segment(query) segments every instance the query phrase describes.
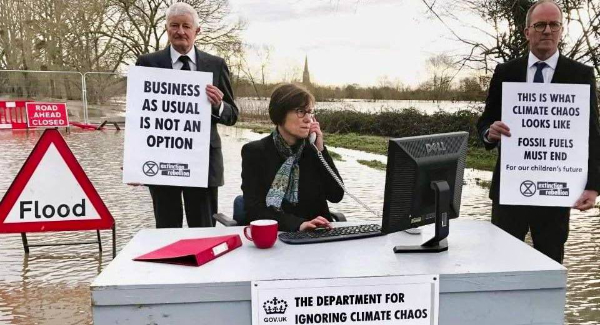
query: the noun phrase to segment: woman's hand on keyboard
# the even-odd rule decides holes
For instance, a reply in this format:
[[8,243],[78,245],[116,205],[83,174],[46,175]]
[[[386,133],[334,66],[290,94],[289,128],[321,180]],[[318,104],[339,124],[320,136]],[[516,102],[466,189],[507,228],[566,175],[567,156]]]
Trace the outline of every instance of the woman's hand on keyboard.
[[303,222],[300,226],[299,231],[314,230],[317,228],[324,228],[331,229],[332,227],[329,221],[323,217],[319,216],[309,221]]

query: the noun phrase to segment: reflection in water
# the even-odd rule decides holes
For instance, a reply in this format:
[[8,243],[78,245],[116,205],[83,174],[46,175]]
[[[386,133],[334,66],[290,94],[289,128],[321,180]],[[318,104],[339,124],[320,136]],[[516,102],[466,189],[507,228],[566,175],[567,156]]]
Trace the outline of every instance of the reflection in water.
[[[441,111],[452,113],[465,109],[470,110],[480,110],[484,107],[482,102],[455,101],[441,101],[417,100],[379,100],[375,101],[355,99],[342,99],[333,101],[316,102],[315,106],[317,110],[325,110],[354,111],[374,113],[385,111],[400,111],[409,108],[413,108],[423,113],[430,114]],[[241,109],[243,114],[251,113],[253,115],[261,111],[267,121],[268,119],[268,105],[269,99],[262,99],[243,97],[236,99],[236,102]]]
[[[22,255],[22,268],[20,276],[15,275],[16,281],[6,281],[0,288],[0,323],[7,321],[12,324],[82,324],[91,323],[91,317],[89,287],[90,280],[102,271],[102,256],[91,250],[86,252],[72,253],[66,252],[62,253],[46,252],[39,254]],[[53,266],[63,265],[60,269]]]
[[[24,256],[20,234],[0,234],[0,323],[19,324],[91,324],[91,316],[89,284],[111,260],[111,230],[105,230],[101,232],[104,250],[100,256],[95,245],[42,247],[32,247],[30,257]],[[151,199],[146,187],[133,187],[122,184],[121,171],[124,132],[74,131],[63,136],[115,218],[117,234],[117,247],[123,247],[139,229],[154,227]],[[572,211],[570,236],[566,249],[565,265],[569,270],[566,316],[567,324],[596,324],[600,316],[600,221],[598,209],[585,213]],[[334,148],[345,160],[335,162],[349,190],[370,206],[382,210],[385,172],[371,169],[358,163],[358,159],[386,161],[385,157],[341,148]],[[219,211],[231,215],[233,198],[241,193],[241,148],[246,142],[264,137],[244,129],[224,127],[220,129],[223,140],[225,167],[225,185],[219,191]],[[35,131],[1,131],[0,136],[0,197],[4,194],[41,134]],[[491,172],[468,170],[465,175],[461,212],[461,218],[489,220],[490,206],[487,190],[477,185],[477,179],[490,180]],[[93,241],[96,237],[95,231],[27,234],[31,244],[46,242]],[[341,202],[332,206],[333,210],[345,213],[349,218],[379,222],[376,217],[365,211],[347,196]]]

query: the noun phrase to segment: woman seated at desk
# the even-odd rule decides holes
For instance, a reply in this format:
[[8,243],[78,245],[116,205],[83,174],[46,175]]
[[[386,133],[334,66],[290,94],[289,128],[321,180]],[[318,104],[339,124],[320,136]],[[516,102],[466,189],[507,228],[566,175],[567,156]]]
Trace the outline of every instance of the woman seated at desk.
[[[260,219],[270,219],[277,220],[281,231],[310,230],[323,227],[330,228],[331,215],[326,201],[337,203],[343,198],[343,191],[319,159],[316,150],[320,151],[331,168],[339,176],[338,172],[323,142],[323,136],[319,124],[314,118],[314,97],[305,88],[292,84],[284,84],[274,89],[269,105],[269,115],[275,127],[272,133],[263,139],[251,142],[242,147],[242,188],[246,213],[248,222]],[[314,145],[309,142],[309,133],[316,133]]]

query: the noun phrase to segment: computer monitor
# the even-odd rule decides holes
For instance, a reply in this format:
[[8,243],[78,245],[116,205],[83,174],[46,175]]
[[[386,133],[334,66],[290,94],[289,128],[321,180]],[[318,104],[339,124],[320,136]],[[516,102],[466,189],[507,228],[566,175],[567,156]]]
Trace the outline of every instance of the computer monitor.
[[440,252],[448,249],[446,238],[449,232],[449,219],[455,218],[459,216],[468,138],[468,132],[455,132],[451,133],[409,137],[389,140],[382,226],[382,233],[391,233],[434,223],[436,224],[434,237],[420,246],[395,246],[394,251],[398,253],[403,252]]

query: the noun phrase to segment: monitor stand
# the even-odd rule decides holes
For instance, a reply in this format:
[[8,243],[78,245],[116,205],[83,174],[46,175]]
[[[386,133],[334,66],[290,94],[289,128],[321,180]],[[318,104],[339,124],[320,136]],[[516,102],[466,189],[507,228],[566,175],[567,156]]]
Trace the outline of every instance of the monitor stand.
[[449,233],[449,223],[448,214],[450,207],[450,189],[449,184],[445,181],[431,181],[431,187],[435,192],[435,236],[420,246],[398,246],[394,247],[394,253],[435,253],[448,250],[447,237]]

